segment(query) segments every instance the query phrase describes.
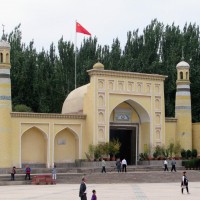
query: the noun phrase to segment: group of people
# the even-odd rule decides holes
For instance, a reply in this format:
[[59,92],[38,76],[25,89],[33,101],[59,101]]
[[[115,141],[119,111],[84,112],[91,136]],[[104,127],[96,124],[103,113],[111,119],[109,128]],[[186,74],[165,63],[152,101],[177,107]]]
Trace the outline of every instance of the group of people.
[[116,161],[116,165],[118,173],[121,172],[127,172],[127,162],[125,158],[121,161],[119,157]]
[[[119,157],[116,161],[116,167],[118,172],[127,172],[127,162],[125,158],[121,161]],[[101,172],[103,173],[104,171],[106,174],[106,163],[104,159],[102,157],[102,162],[101,160],[102,164],[102,168]]]
[[[80,199],[83,200],[87,200],[87,191],[86,182],[86,178],[84,177],[83,176],[82,181],[80,185],[79,194]],[[91,200],[97,200],[96,191],[94,190],[92,190],[92,195]]]
[[[186,173],[184,170],[181,182],[181,189],[182,195],[185,188],[187,192],[189,195],[190,193],[189,194],[188,184],[188,180],[186,174]],[[176,172],[176,161],[174,157],[171,162],[171,172],[174,171]],[[166,158],[164,161],[164,171],[169,171],[168,168],[168,162]]]
[[[31,177],[30,179],[31,168],[27,165],[25,169],[25,180],[27,180],[27,177],[30,181]],[[16,168],[14,165],[13,168],[12,167],[10,174],[11,172],[11,181],[14,181],[15,180]]]
[[[171,172],[174,171],[176,172],[176,161],[174,157],[171,162]],[[168,168],[168,162],[166,158],[164,161],[164,171],[169,171]]]
[[[86,178],[84,177],[83,176],[82,181],[80,185],[79,194],[80,199],[83,200],[87,200],[87,193]],[[181,181],[181,191],[183,195],[184,189],[186,189],[187,193],[190,194],[189,192],[188,185],[188,181],[185,170],[183,173],[183,175]],[[97,200],[96,191],[97,190],[92,190],[92,195],[91,200]]]
[[[25,169],[25,180],[31,180],[31,175],[30,177],[31,172],[31,168],[27,165]],[[13,168],[12,167],[10,174],[11,172],[11,181],[14,181],[15,180],[16,168],[14,165]],[[52,169],[52,178],[55,182],[56,178],[56,165],[54,165]]]

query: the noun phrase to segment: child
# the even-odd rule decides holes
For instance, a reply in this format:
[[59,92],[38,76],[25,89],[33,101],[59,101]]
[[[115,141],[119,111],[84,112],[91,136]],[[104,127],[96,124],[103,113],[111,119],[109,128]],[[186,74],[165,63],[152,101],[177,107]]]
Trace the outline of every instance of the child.
[[13,180],[15,180],[16,168],[15,166],[14,166],[11,171],[11,180],[15,181]]
[[94,190],[92,190],[93,195],[92,196],[91,200],[97,200],[96,191]]
[[52,175],[53,183],[56,184],[56,165],[54,165],[54,167],[52,169]]
[[184,170],[181,183],[181,191],[183,195],[183,191],[185,187],[186,189],[188,194],[190,194],[188,188],[188,180],[186,176],[186,172]]

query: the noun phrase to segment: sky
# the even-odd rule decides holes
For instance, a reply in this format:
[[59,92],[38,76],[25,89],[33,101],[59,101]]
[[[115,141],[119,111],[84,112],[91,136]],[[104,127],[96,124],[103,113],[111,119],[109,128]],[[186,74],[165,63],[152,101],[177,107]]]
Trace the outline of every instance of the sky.
[[[34,45],[39,52],[43,49],[48,50],[52,42],[56,45],[59,39],[63,36],[64,40],[75,43],[75,24],[76,20],[87,30],[92,34],[92,38],[96,36],[100,45],[111,45],[114,39],[118,38],[123,48],[127,39],[127,32],[139,29],[140,34],[146,26],[150,24],[152,20],[156,18],[159,22],[163,22],[165,25],[174,23],[182,28],[186,22],[189,23],[200,25],[200,0],[56,0],[1,0],[0,7],[0,27],[1,33],[3,28],[2,24],[5,24],[5,33],[10,33],[17,25],[21,23],[22,41],[28,45],[30,41],[34,40]],[[80,46],[81,42],[88,36],[77,32],[77,46]]]

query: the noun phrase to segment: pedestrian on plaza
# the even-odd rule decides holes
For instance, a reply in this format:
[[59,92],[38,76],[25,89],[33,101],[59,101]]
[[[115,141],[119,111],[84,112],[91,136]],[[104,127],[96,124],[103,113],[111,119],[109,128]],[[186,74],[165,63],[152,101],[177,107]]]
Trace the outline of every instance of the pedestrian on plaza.
[[164,164],[164,171],[168,171],[168,163],[166,158],[165,157]]
[[25,179],[26,181],[27,177],[30,181],[31,177],[30,179],[31,168],[27,165],[25,169],[25,174],[26,172]]
[[52,175],[53,183],[56,184],[56,165],[54,165],[54,167],[52,169]]
[[14,165],[13,168],[11,170],[11,181],[14,181],[15,180],[16,168]]
[[94,190],[92,190],[92,194],[93,192],[91,200],[97,200],[96,191]]
[[87,193],[86,178],[84,177],[83,176],[82,181],[80,185],[79,196],[81,200],[87,200]]
[[121,161],[119,157],[116,161],[116,165],[118,173],[121,172],[121,164],[122,166]]
[[104,159],[102,157],[102,172],[101,170],[102,174],[104,171],[106,174],[106,163]]
[[174,157],[171,162],[172,168],[171,167],[171,172],[174,170],[176,173],[176,162]]
[[122,172],[127,172],[126,167],[127,169],[127,162],[125,158],[122,160]]
[[181,182],[181,189],[182,195],[185,188],[187,192],[189,195],[190,193],[189,194],[188,184],[188,180],[186,176],[186,172],[184,170]]

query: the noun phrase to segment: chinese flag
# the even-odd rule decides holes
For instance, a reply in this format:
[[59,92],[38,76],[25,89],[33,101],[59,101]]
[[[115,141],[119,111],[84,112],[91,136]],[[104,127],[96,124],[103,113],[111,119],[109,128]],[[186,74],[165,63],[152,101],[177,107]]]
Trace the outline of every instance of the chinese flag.
[[77,22],[76,23],[76,32],[82,33],[87,35],[91,35],[86,29]]

